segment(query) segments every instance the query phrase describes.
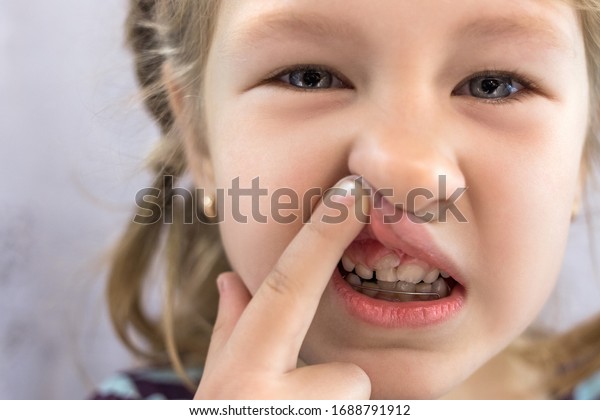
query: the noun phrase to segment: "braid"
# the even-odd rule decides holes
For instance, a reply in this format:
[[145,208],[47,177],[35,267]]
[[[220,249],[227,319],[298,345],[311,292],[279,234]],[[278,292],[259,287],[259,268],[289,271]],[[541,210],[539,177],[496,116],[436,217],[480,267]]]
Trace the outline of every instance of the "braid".
[[173,118],[169,105],[167,92],[161,82],[162,76],[162,67],[167,58],[162,54],[163,48],[157,22],[157,0],[130,0],[129,16],[126,23],[127,31],[127,44],[134,53],[136,73],[139,84],[145,92],[145,104],[147,109],[158,122],[163,133],[167,133],[172,128]]
[[[127,45],[134,55],[136,74],[146,109],[157,122],[161,131],[161,138],[146,161],[154,176],[153,187],[161,192],[155,201],[164,215],[167,211],[174,216],[173,223],[138,224],[131,221],[114,249],[108,278],[107,293],[111,318],[118,335],[127,347],[136,354],[154,363],[171,363],[175,370],[184,378],[183,365],[200,365],[205,358],[216,313],[217,295],[215,279],[219,273],[229,269],[217,227],[199,223],[185,224],[181,203],[167,196],[164,179],[172,175],[174,184],[184,175],[187,165],[182,139],[174,125],[175,117],[170,107],[168,92],[163,79],[163,67],[166,62],[172,63],[176,79],[189,91],[200,92],[202,87],[198,84],[205,64],[218,7],[218,0],[130,0],[126,29]],[[144,306],[143,297],[157,257],[164,259],[166,271],[166,290],[160,319],[151,316]]]

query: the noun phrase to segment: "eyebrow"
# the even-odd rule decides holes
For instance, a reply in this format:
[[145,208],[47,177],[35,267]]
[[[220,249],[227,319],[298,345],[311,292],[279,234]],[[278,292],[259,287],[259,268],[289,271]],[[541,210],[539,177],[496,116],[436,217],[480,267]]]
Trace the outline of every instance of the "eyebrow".
[[276,12],[270,14],[257,16],[241,27],[233,30],[229,35],[229,43],[224,49],[224,54],[231,54],[235,51],[253,48],[264,40],[281,38],[296,35],[308,36],[319,40],[336,39],[343,39],[356,45],[365,44],[360,28],[347,21],[341,20],[336,20],[317,13]]
[[[293,36],[307,36],[321,41],[332,39],[343,39],[358,48],[364,45],[366,38],[360,28],[351,22],[332,18],[318,13],[281,11],[258,15],[240,27],[234,29],[229,35],[227,44],[223,47],[221,52],[225,55],[235,56],[236,52],[252,49],[264,41]],[[494,40],[500,38],[520,39],[548,47],[575,53],[573,42],[570,37],[546,20],[537,17],[524,15],[498,16],[482,18],[457,28],[455,35],[456,39]]]
[[508,16],[498,17],[492,17],[481,19],[460,28],[459,32],[462,39],[469,39],[488,40],[502,38],[519,39],[557,49],[566,51],[574,54],[575,50],[572,39],[563,32],[546,20],[530,16],[522,15],[512,17]]

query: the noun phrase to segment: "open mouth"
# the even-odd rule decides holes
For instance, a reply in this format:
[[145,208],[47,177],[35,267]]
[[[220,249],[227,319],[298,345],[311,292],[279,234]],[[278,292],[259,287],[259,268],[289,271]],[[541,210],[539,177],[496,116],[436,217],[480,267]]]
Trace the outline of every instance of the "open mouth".
[[438,300],[448,297],[457,283],[449,274],[423,261],[408,255],[397,249],[388,249],[375,239],[364,238],[355,240],[346,250],[338,265],[338,269],[342,277],[355,291],[376,299],[397,302],[425,301]]

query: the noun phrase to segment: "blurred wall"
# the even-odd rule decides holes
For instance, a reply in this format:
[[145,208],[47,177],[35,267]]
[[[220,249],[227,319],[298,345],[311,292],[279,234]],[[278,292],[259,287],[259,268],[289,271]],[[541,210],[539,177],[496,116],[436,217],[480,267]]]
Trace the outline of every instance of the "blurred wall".
[[108,324],[103,298],[104,278],[100,263],[103,254],[116,239],[133,209],[135,192],[149,182],[139,168],[143,157],[158,134],[135,102],[136,89],[129,56],[123,47],[122,30],[127,1],[121,0],[85,1],[0,0],[0,177],[3,181],[0,212],[0,398],[82,398],[89,394],[91,386],[117,369],[131,366],[132,360],[115,338]]
[[[0,398],[9,399],[78,399],[88,395],[92,386],[116,370],[132,366],[133,361],[115,338],[109,326],[103,300],[104,275],[99,261],[131,215],[135,192],[148,184],[147,174],[140,172],[141,161],[158,134],[136,103],[130,57],[122,46],[122,30],[126,0],[82,1],[0,0],[0,178],[3,182],[0,209]],[[600,282],[591,271],[586,223],[580,217],[574,224],[558,292],[551,299],[541,322],[562,328],[600,309]]]

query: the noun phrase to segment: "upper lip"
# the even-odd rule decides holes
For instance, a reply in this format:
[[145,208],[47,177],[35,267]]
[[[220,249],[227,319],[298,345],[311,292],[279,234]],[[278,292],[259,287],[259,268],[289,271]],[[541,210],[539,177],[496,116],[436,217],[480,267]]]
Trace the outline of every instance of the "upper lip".
[[441,250],[435,242],[431,234],[431,224],[415,221],[417,217],[411,217],[405,212],[399,217],[395,218],[394,223],[384,223],[383,215],[391,215],[394,207],[384,198],[382,207],[373,207],[370,214],[371,219],[369,224],[363,230],[357,239],[371,238],[378,241],[387,248],[398,250],[407,255],[425,262],[431,266],[447,273],[456,281],[464,285],[462,277],[457,266],[451,258]]

